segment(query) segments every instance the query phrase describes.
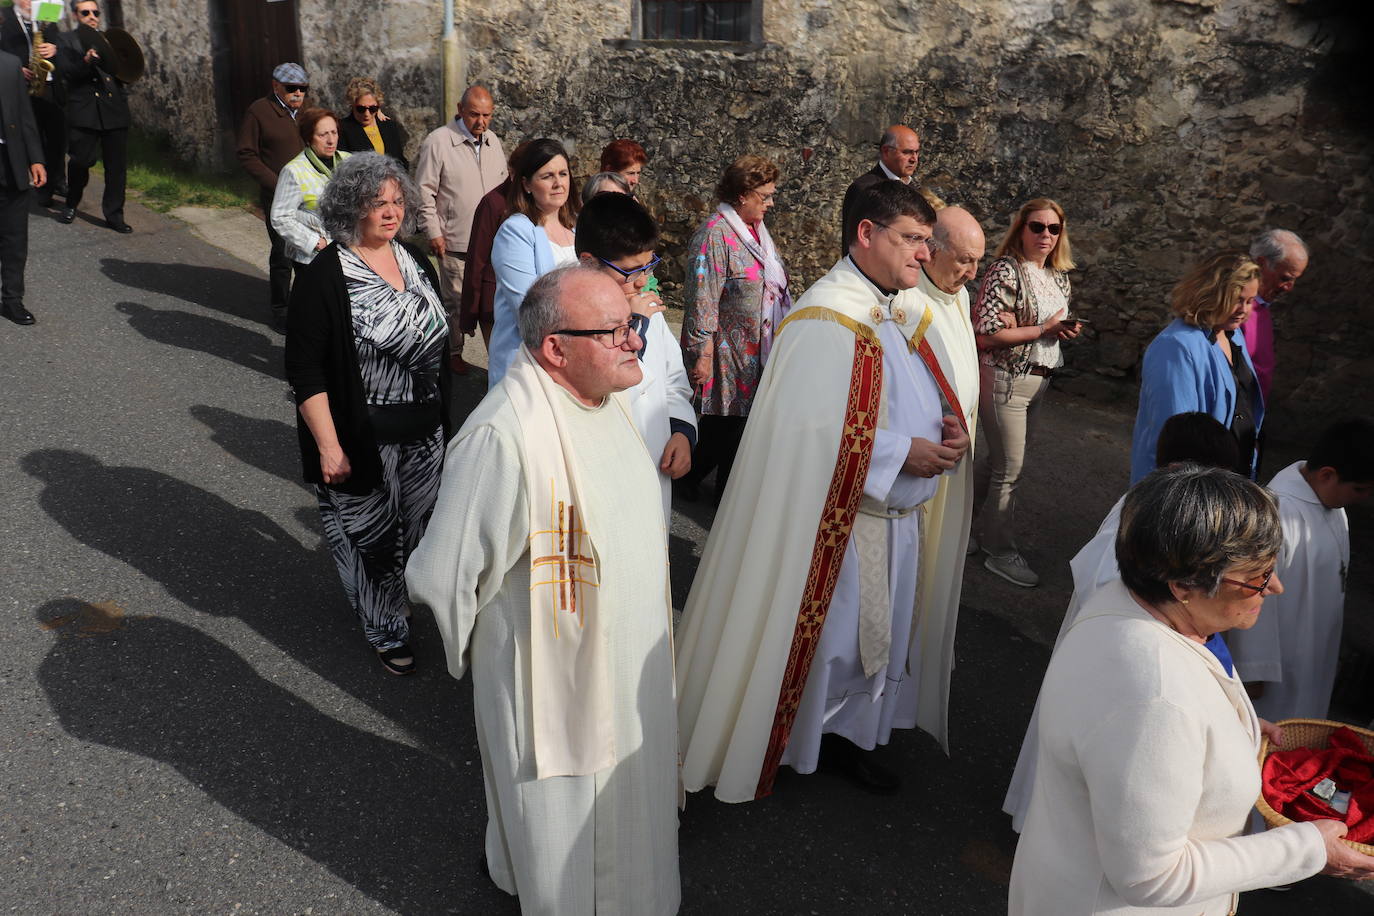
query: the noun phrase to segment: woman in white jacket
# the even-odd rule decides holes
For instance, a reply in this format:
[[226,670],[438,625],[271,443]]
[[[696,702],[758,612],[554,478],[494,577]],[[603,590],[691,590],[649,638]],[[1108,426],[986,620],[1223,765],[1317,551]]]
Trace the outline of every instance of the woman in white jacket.
[[338,149],[339,136],[336,116],[331,111],[322,108],[308,108],[297,115],[297,125],[305,146],[302,152],[286,163],[279,174],[270,214],[272,228],[283,238],[287,253],[299,270],[313,260],[317,252],[323,250],[331,241],[318,213],[318,202],[337,165],[351,154]]
[[692,395],[679,344],[662,315],[663,307],[657,296],[644,288],[659,260],[654,250],[658,242],[658,226],[645,208],[626,194],[606,191],[589,198],[577,219],[575,243],[579,259],[592,266],[597,266],[622,285],[633,312],[640,317],[638,331],[645,344],[639,356],[644,378],[627,392],[637,428],[659,470],[666,528],[671,525],[671,482],[689,471],[696,434],[696,417],[691,401]]
[[1262,488],[1228,471],[1187,466],[1156,471],[1126,495],[1115,548],[1122,580],[1106,584],[1086,601],[1052,658],[1040,694],[1036,779],[1012,874],[1009,907],[1011,916],[1086,916],[1090,914],[1179,914],[1220,916],[1234,912],[1240,891],[1289,883],[1321,872],[1360,878],[1374,877],[1374,860],[1339,842],[1347,827],[1333,820],[1294,824],[1250,836],[1241,835],[1261,785],[1257,756],[1261,734],[1275,727],[1257,718],[1219,634],[1254,625],[1265,595],[1283,591],[1273,569],[1282,538],[1275,501]]

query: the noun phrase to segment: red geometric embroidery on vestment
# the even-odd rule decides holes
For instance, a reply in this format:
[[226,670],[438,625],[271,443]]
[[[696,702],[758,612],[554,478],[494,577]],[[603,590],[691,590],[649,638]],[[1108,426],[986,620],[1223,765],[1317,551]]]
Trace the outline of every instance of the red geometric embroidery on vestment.
[[836,463],[820,520],[804,590],[755,797],[760,798],[770,794],[782,754],[785,750],[836,585],[871,460],[882,387],[882,348],[876,341],[856,334],[852,373],[844,423]]

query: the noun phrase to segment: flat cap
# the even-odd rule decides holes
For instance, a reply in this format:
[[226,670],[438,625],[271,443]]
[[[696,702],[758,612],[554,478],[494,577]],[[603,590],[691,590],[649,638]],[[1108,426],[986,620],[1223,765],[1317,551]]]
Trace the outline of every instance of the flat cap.
[[308,84],[308,78],[305,70],[299,63],[287,62],[279,65],[272,71],[272,78],[284,84]]

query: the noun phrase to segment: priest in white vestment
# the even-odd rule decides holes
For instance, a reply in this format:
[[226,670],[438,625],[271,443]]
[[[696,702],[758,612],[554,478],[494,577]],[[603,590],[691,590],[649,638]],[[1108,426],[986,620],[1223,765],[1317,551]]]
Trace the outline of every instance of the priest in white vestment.
[[891,792],[898,777],[862,753],[888,742],[892,728],[940,728],[944,711],[922,720],[921,689],[927,644],[913,627],[923,506],[935,494],[941,474],[957,466],[970,444],[960,416],[945,416],[934,354],[924,337],[934,317],[912,289],[918,282],[936,214],[915,190],[898,182],[883,182],[860,192],[850,254],[801,297],[779,330],[735,465],[684,612],[678,652],[679,710],[685,787],[692,791],[714,784],[717,798],[734,803],[767,795],[780,762],[806,774],[816,770],[824,734],[837,766],[868,789]]
[[[1225,469],[1235,468],[1238,457],[1237,440],[1229,430],[1208,413],[1190,412],[1173,416],[1163,424],[1156,444],[1155,466],[1161,468],[1186,463]],[[1121,579],[1115,549],[1121,509],[1126,497],[1122,495],[1111,508],[1092,538],[1070,561],[1074,588],[1054,646],[1055,651],[1077,619],[1082,606],[1099,588]],[[1002,809],[1011,816],[1013,830],[1021,832],[1029,806],[1035,777],[1039,732],[1039,702],[1037,698]],[[1271,595],[1264,604],[1266,614],[1275,598]],[[1240,630],[1234,629],[1227,633],[1226,640],[1233,639]]]
[[506,375],[475,409],[449,447],[439,498],[426,535],[408,563],[407,581],[413,601],[431,607],[443,636],[450,673],[459,678],[471,666],[477,731],[488,809],[484,856],[493,882],[518,898],[524,915],[676,914],[680,897],[677,843],[678,776],[666,538],[656,464],[636,430],[623,392],[641,379],[636,353],[643,345],[620,287],[597,270],[571,265],[536,280],[519,310],[522,347]]
[[978,409],[980,372],[966,284],[974,278],[985,251],[985,237],[976,219],[961,207],[949,206],[939,209],[930,246],[931,258],[924,266],[916,289],[933,317],[925,335],[954,397],[949,408],[962,413],[970,440],[969,454],[952,469],[940,476],[936,494],[925,506],[920,553],[916,626],[922,650],[920,704],[927,709],[921,720],[940,724],[930,730],[948,754],[947,721],[949,673],[953,666],[954,640],[974,503],[973,447]]
[[1257,714],[1275,721],[1288,718],[1327,718],[1337,670],[1350,551],[1346,506],[1365,500],[1374,488],[1374,424],[1365,418],[1339,422],[1325,431],[1305,462],[1296,462],[1275,475],[1267,487],[1278,499],[1284,542],[1275,569],[1284,586],[1284,593],[1267,599],[1255,628],[1229,638],[1236,667],[1251,693]]

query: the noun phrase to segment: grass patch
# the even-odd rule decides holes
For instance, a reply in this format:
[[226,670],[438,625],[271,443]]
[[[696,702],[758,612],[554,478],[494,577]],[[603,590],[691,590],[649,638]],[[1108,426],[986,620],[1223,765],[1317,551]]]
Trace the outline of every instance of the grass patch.
[[257,204],[257,183],[237,168],[227,173],[204,172],[188,166],[173,155],[165,139],[142,131],[131,130],[129,137],[127,185],[145,205],[158,212],[165,212],[180,206],[247,209]]

